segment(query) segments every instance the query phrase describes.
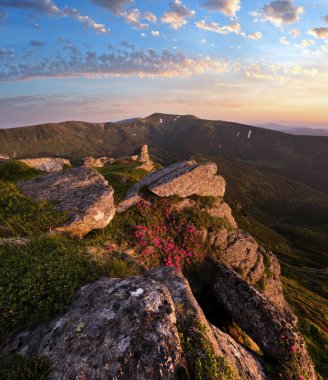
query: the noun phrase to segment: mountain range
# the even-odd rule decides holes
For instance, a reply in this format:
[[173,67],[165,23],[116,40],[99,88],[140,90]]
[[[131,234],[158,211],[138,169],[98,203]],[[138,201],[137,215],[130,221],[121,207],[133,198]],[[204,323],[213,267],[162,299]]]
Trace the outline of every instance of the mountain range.
[[325,166],[328,161],[328,137],[320,136],[296,136],[272,130],[241,124],[223,121],[203,120],[191,115],[182,116],[156,113],[145,118],[130,119],[116,123],[107,123],[99,124],[75,121],[0,130],[0,154],[18,158],[27,157],[56,156],[65,157],[76,160],[92,155],[101,156],[105,155],[110,156],[129,155],[134,149],[143,144],[148,144],[156,159],[165,164],[180,159],[188,159],[193,156],[209,156],[236,162],[248,163],[254,166],[298,181],[322,191],[328,191],[328,173]]

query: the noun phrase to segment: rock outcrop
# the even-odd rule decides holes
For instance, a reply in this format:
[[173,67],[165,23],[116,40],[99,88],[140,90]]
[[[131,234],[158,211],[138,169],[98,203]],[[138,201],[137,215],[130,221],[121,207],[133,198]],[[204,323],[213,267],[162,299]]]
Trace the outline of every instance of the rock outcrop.
[[256,342],[263,352],[266,358],[268,358],[278,366],[282,370],[279,372],[291,373],[295,376],[300,375],[310,379],[316,379],[314,368],[306,347],[304,340],[293,323],[290,322],[280,310],[275,307],[273,303],[256,289],[248,284],[230,269],[217,261],[213,260],[208,260],[206,271],[208,278],[209,289],[219,304],[225,308],[235,322]]
[[238,227],[236,222],[232,214],[232,212],[230,206],[220,198],[218,198],[215,202],[215,203],[212,207],[206,208],[207,213],[212,216],[224,219],[228,222],[231,228],[235,229]]
[[62,170],[66,167],[71,167],[71,164],[69,160],[61,158],[52,158],[44,157],[46,158],[24,159],[23,159],[18,160],[35,169],[51,173],[52,172],[57,172]]
[[96,168],[101,168],[108,165],[113,163],[114,161],[115,163],[115,159],[108,157],[95,158],[93,157],[86,157],[83,162],[83,165],[87,167]]
[[64,225],[56,227],[52,232],[64,234],[72,237],[81,238],[91,230],[104,228],[113,219],[115,212],[113,195],[114,190],[102,176],[94,170],[86,167],[80,167],[56,173],[47,174],[31,180],[19,183],[18,186],[25,195],[37,201],[44,200],[55,201],[54,209],[68,212],[68,220]]
[[0,160],[8,160],[11,158],[7,155],[0,154]]
[[223,177],[216,175],[217,167],[215,163],[200,163],[198,164],[188,165],[178,170],[174,171],[159,179],[149,186],[149,190],[155,194],[162,197],[174,196],[185,197],[193,195],[223,197],[225,191],[226,183]]
[[139,182],[131,187],[126,194],[126,199],[118,205],[117,211],[122,212],[133,206],[141,199],[138,194],[141,188],[146,187],[155,194],[162,197],[176,196],[185,197],[192,195],[209,196],[222,197],[225,192],[225,188],[226,184],[224,179],[220,176],[216,175],[217,167],[215,163],[202,163],[198,164],[194,161],[184,161],[175,163],[148,175]]
[[132,160],[136,161],[141,164],[141,165],[136,168],[138,169],[144,170],[150,172],[154,170],[154,166],[153,163],[150,158],[147,145],[143,145],[139,150],[137,150],[136,154],[132,156],[131,157]]
[[[115,279],[103,278],[78,290],[75,300],[64,314],[56,317],[51,321],[33,329],[23,331],[6,344],[0,353],[7,356],[16,353],[23,356],[28,355],[34,356],[43,355],[51,359],[52,367],[51,380],[69,379],[73,380],[112,379],[155,380],[160,379],[177,380],[194,378],[188,370],[193,368],[196,362],[187,362],[186,359],[197,358],[202,362],[207,356],[213,359],[216,356],[222,359],[221,369],[229,370],[234,379],[266,380],[260,361],[226,334],[209,324],[197,302],[193,296],[188,283],[181,273],[172,268],[162,267],[153,270],[142,276],[125,279]],[[193,346],[184,343],[187,338],[192,340]],[[226,378],[223,373],[218,378]]]
[[171,296],[167,288],[158,282],[140,277],[133,277],[125,280],[104,278],[85,286],[79,290],[75,300],[64,315],[59,316],[50,322],[34,329],[20,333],[2,352],[7,355],[16,352],[22,355],[44,355],[52,360],[52,369],[51,380],[70,379],[74,380],[111,379],[133,379],[137,380],[178,379],[177,373],[180,367],[184,367],[185,363],[176,324],[175,307]]
[[239,274],[241,278],[251,285],[257,287],[281,312],[286,313],[286,317],[296,322],[296,318],[284,298],[282,284],[280,278],[280,266],[276,257],[269,251],[259,246],[253,237],[248,233],[239,229],[229,233],[224,229],[215,234],[212,243],[213,248],[216,249],[216,256],[219,261],[227,267]]

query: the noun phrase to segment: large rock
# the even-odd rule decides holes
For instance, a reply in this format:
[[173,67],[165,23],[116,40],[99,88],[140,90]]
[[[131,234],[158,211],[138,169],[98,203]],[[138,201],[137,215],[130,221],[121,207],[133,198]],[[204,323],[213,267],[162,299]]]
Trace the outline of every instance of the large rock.
[[179,271],[173,268],[165,267],[161,267],[148,272],[146,276],[164,284],[170,292],[176,307],[176,313],[177,323],[180,333],[184,334],[192,339],[193,349],[197,351],[200,358],[205,356],[204,348],[210,346],[214,355],[224,358],[232,370],[234,379],[264,380],[266,377],[260,360],[229,336],[210,324],[207,320],[203,312],[192,293],[188,282]]
[[[94,380],[120,379],[147,380],[175,380],[190,379],[187,368],[191,369],[195,362],[187,363],[185,358],[190,359],[190,349],[196,360],[202,362],[208,354],[221,357],[231,369],[234,379],[265,380],[265,376],[260,361],[230,337],[208,323],[201,309],[193,296],[188,283],[181,273],[172,268],[164,267],[152,270],[141,277],[131,277],[125,280],[104,278],[83,287],[78,291],[74,302],[63,315],[55,317],[52,321],[35,328],[22,331],[2,348],[0,354],[9,355],[16,353],[23,356],[28,355],[35,356],[44,355],[52,360],[52,371],[50,380]],[[193,346],[184,347],[183,337],[190,338]],[[226,376],[218,376],[223,380]]]
[[289,321],[281,311],[275,307],[271,301],[263,295],[256,289],[245,282],[231,270],[215,260],[208,260],[208,265],[206,271],[208,278],[209,289],[219,304],[223,306],[233,319],[258,345],[262,350],[266,358],[271,359],[281,370],[286,375],[292,372],[296,379],[299,375],[309,379],[316,379],[315,371],[304,340],[298,331],[295,325]]
[[83,162],[83,165],[87,167],[96,168],[101,168],[107,165],[111,164],[115,161],[113,158],[105,157],[98,158],[90,157],[86,157]]
[[50,322],[34,329],[25,331],[19,334],[4,348],[3,353],[7,355],[16,352],[22,355],[44,355],[52,360],[52,372],[50,376],[50,380],[87,380],[128,379],[139,380],[178,379],[177,371],[186,365],[184,359],[176,324],[175,307],[167,287],[153,280],[140,277],[133,277],[125,280],[104,278],[85,286],[78,291],[76,298],[65,314],[57,317]]
[[114,190],[102,176],[93,169],[82,167],[62,171],[59,173],[53,173],[44,175],[29,181],[19,183],[18,186],[25,195],[37,201],[44,200],[55,201],[54,209],[68,212],[68,220],[64,225],[56,227],[53,232],[66,234],[72,237],[82,238],[86,234],[92,230],[104,228],[113,219],[115,212],[113,195]]
[[33,168],[47,172],[57,172],[62,170],[66,167],[71,167],[71,164],[69,160],[60,158],[50,158],[46,157],[46,158],[24,159],[18,160]]
[[284,299],[282,284],[280,278],[280,265],[277,259],[271,252],[260,247],[253,237],[248,233],[239,229],[226,235],[219,232],[213,245],[217,244],[219,249],[216,252],[216,256],[220,262],[237,273],[246,281],[251,285],[255,286],[266,296],[270,299],[272,303],[287,315],[285,316],[296,322],[296,318],[293,314],[289,306]]
[[163,177],[175,171],[179,171],[181,169],[191,165],[195,164],[195,161],[184,161],[182,162],[174,163],[160,170],[154,172],[150,174],[145,177],[140,181],[135,184],[128,190],[124,201],[119,204],[116,209],[118,213],[123,212],[137,203],[141,200],[141,197],[138,195],[141,188],[146,187],[150,185],[158,180]]
[[170,165],[164,168],[150,174],[129,189],[126,195],[126,199],[118,205],[117,212],[124,212],[142,199],[138,195],[141,188],[148,187],[154,194],[165,197],[175,195],[182,197],[186,197],[195,194],[203,196],[217,196],[221,197],[224,195],[226,183],[222,177],[216,175],[217,167],[215,163],[204,163],[198,164],[194,161],[182,161]]
[[225,191],[226,183],[223,177],[216,175],[217,167],[215,163],[198,163],[200,164],[189,165],[168,174],[154,182],[149,186],[149,190],[155,194],[162,197],[174,196],[185,197],[193,195],[208,196],[223,197]]

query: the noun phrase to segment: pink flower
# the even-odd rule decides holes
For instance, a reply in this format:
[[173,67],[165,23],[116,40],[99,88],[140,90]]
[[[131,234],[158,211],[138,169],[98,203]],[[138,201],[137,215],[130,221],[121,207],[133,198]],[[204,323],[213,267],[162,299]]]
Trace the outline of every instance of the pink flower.
[[304,377],[301,375],[299,375],[298,378],[298,380],[304,380]]
[[279,378],[283,378],[283,377],[282,373],[280,373],[278,374]]
[[296,349],[295,345],[292,345],[290,348],[293,353],[296,353]]
[[280,339],[285,339],[285,335],[283,334],[281,334],[280,337]]

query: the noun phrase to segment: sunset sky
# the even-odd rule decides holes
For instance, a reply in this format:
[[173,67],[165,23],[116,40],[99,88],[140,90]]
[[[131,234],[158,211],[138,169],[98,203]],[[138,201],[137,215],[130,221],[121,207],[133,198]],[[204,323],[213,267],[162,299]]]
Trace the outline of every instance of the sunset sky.
[[154,112],[195,115],[202,118],[226,120],[255,124],[271,122],[328,128],[328,0],[273,0],[116,0],[0,0],[0,127],[5,128],[39,123],[70,120],[101,122],[148,115]]

